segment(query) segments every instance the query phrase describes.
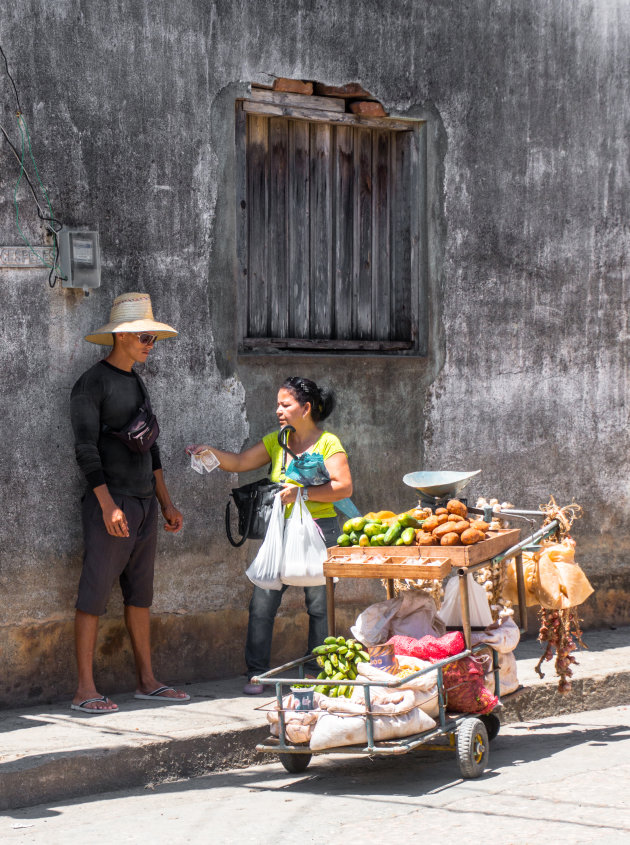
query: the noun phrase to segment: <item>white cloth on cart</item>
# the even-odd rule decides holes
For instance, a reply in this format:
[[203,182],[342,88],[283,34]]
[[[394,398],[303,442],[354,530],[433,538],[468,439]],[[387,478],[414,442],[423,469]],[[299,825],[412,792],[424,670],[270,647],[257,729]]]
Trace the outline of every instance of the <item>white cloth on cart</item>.
[[437,614],[435,602],[431,596],[421,591],[406,590],[396,597],[371,605],[359,615],[351,631],[353,636],[366,647],[387,642],[391,636],[398,635],[408,636],[419,639],[426,635],[440,637],[445,633],[446,627]]

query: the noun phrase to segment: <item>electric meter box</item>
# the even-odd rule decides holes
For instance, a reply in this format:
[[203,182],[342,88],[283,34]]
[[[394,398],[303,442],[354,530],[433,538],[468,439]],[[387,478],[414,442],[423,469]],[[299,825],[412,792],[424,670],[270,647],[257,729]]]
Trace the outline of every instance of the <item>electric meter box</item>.
[[83,231],[62,227],[57,236],[59,252],[59,266],[63,275],[62,286],[66,288],[79,288],[85,290],[99,288],[101,283],[101,270],[99,232],[95,231]]

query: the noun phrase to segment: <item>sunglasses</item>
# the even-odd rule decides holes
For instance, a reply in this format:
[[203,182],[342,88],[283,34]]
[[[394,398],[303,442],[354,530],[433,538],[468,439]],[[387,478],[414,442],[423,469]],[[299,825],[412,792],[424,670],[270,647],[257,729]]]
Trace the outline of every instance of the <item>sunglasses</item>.
[[146,333],[136,335],[139,341],[143,345],[153,345],[157,341],[158,337],[157,335]]

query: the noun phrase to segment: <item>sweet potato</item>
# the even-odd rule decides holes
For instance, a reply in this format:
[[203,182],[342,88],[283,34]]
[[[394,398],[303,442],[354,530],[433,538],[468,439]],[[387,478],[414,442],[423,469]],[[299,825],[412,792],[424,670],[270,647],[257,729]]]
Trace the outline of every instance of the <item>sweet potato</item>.
[[454,522],[459,522],[464,520],[465,519],[461,516],[457,514],[449,513],[449,521]]
[[446,508],[441,507],[436,509],[435,514],[438,516],[442,514],[448,514],[448,512]]
[[419,530],[416,534],[416,545],[421,546],[427,546],[436,545],[437,543],[436,539],[431,535],[433,534],[428,533],[423,530]]
[[450,532],[441,537],[440,541],[440,545],[445,546],[451,546],[460,545],[460,536],[454,532]]
[[440,524],[437,516],[432,515],[425,520],[422,527],[423,527],[424,531],[431,533]]
[[456,499],[451,499],[447,504],[447,513],[457,514],[464,518],[467,516],[467,508],[465,504],[460,501]]
[[449,521],[449,517],[447,513],[443,513],[438,515],[437,514],[438,524],[441,525]]
[[433,536],[440,539],[446,534],[454,532],[455,527],[455,523],[447,522],[440,525],[433,531]]
[[483,532],[471,527],[464,531],[461,536],[461,540],[464,545],[471,545],[476,543],[480,541],[486,537]]
[[454,531],[460,535],[471,527],[470,523],[466,520],[462,520],[455,523]]
[[480,518],[474,520],[470,523],[472,527],[483,532],[487,531],[489,527],[489,523]]

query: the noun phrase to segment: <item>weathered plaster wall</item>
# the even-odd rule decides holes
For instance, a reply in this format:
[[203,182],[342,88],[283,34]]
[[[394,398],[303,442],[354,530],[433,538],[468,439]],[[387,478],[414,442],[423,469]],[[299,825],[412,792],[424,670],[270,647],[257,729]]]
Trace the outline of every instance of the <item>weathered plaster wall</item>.
[[[626,397],[628,329],[626,279],[630,4],[625,0],[548,0],[531,7],[502,0],[419,2],[256,2],[135,0],[125,2],[0,0],[0,40],[9,60],[32,136],[35,155],[59,217],[67,223],[101,229],[104,287],[90,296],[47,289],[46,271],[0,271],[3,453],[0,462],[2,513],[0,557],[0,701],[7,703],[68,695],[74,684],[71,623],[82,548],[77,513],[81,482],[74,460],[67,410],[71,384],[101,353],[80,337],[106,320],[113,296],[130,288],[151,292],[156,314],[181,329],[180,338],[159,345],[146,372],[163,430],[161,441],[171,492],[187,518],[183,534],[161,538],[156,579],[155,627],[157,666],[169,681],[240,672],[249,587],[243,573],[252,549],[233,551],[226,542],[221,519],[232,479],[215,474],[201,479],[188,469],[182,446],[198,439],[236,450],[274,427],[273,398],[280,379],[297,372],[336,386],[340,405],[329,423],[349,447],[359,507],[401,507],[410,500],[399,478],[414,468],[484,468],[472,495],[485,491],[533,508],[553,493],[561,503],[574,497],[588,508],[577,534],[585,567],[601,589],[588,611],[593,622],[629,619]],[[248,81],[269,81],[269,74],[365,85],[394,113],[430,117],[430,355],[418,360],[297,356],[263,360],[236,356],[233,99],[246,93]],[[133,681],[117,596],[112,598],[99,643],[98,676],[104,691],[130,688]],[[6,146],[0,148],[0,244],[18,244],[13,203],[17,166]],[[298,591],[289,591],[277,630],[285,651],[305,625]],[[22,226],[35,244],[44,237],[23,184],[19,192]],[[17,141],[12,90],[0,73],[0,120]],[[342,584],[347,619],[376,592],[367,585]]]

